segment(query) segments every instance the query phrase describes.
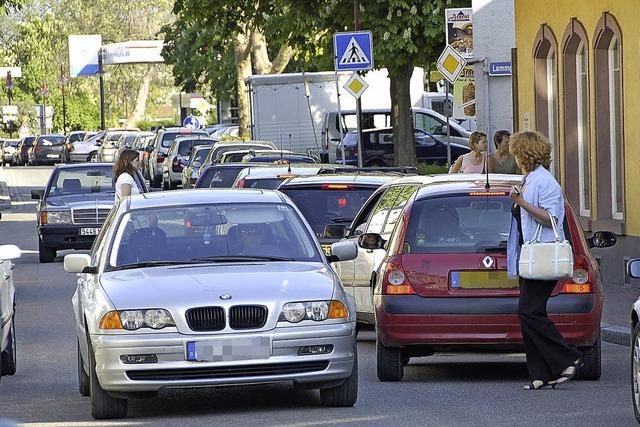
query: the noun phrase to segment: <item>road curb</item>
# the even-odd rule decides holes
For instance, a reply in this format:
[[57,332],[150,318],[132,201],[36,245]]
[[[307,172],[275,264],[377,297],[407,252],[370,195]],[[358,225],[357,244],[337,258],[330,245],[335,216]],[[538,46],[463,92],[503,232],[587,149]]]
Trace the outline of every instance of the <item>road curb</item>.
[[614,344],[626,346],[630,346],[630,340],[631,332],[629,327],[618,326],[612,325],[602,322],[601,325],[601,336],[602,340]]
[[10,196],[9,189],[5,182],[4,181],[0,181],[0,210],[6,210],[11,208],[11,201]]

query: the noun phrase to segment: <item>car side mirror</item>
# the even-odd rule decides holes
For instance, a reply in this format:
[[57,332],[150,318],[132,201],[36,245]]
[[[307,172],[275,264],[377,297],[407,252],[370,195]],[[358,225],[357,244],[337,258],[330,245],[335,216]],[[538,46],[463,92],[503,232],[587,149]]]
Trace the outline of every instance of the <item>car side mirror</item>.
[[597,231],[588,239],[589,247],[592,248],[605,248],[610,247],[615,245],[617,241],[617,237],[615,233],[610,232],[606,231]]
[[44,190],[42,189],[32,189],[31,192],[31,199],[38,200],[42,199],[44,195]]
[[85,271],[85,269],[90,269],[90,256],[86,254],[69,254],[64,257],[64,268],[66,272],[73,273],[82,273],[86,272],[88,273],[91,271]]
[[199,168],[202,166],[202,162],[197,160],[196,160],[192,162],[192,167]]
[[0,245],[0,260],[10,260],[20,258],[21,254],[21,250],[15,245]]
[[347,227],[341,224],[329,224],[324,227],[323,238],[341,238],[346,237],[348,231]]
[[446,125],[442,125],[441,130],[441,135],[447,135],[448,131],[448,125],[444,124]]
[[361,248],[369,250],[379,249],[383,249],[386,242],[379,234],[375,233],[363,233],[358,239],[358,244]]
[[640,278],[640,258],[636,258],[638,259],[633,259],[628,262],[627,267],[627,274],[632,278]]
[[356,258],[358,253],[356,244],[352,241],[343,241],[331,244],[331,254],[327,258],[328,262],[347,261],[352,260]]
[[149,146],[145,147],[144,151],[146,151],[148,153],[152,153],[153,151],[153,146]]

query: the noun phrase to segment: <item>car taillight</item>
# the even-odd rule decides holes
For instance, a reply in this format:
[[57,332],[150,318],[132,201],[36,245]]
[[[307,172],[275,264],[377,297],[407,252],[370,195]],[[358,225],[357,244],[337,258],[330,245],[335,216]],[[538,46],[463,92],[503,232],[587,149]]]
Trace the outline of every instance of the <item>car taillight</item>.
[[180,162],[180,161],[177,157],[173,159],[172,164],[172,170],[175,172],[182,172],[183,168],[183,166]]
[[353,189],[353,185],[349,184],[322,184],[321,187],[322,190],[349,190]]
[[582,259],[579,258],[575,260],[574,269],[571,278],[565,283],[559,293],[592,293],[592,286],[586,264]]
[[410,295],[416,293],[412,286],[407,279],[400,262],[394,261],[389,261],[385,270],[382,282],[382,293],[386,295]]
[[158,153],[157,157],[156,158],[156,163],[160,164],[164,162],[165,158],[166,157],[162,154]]

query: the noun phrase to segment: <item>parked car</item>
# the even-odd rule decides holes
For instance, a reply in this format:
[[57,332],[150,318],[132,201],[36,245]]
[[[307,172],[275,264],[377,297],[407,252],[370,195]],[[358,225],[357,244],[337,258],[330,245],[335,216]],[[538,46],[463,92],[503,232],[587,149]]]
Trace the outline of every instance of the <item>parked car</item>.
[[342,239],[344,235],[343,229],[339,227],[335,233],[336,228],[331,226],[338,224],[350,224],[360,209],[375,190],[384,184],[398,178],[403,175],[393,173],[346,172],[342,173],[295,177],[286,180],[281,183],[277,190],[291,198],[312,228],[322,247],[325,254],[331,254],[331,244]]
[[83,141],[88,134],[92,134],[95,135],[95,132],[79,131],[71,131],[66,137],[62,149],[62,161],[65,163],[71,163],[70,153],[74,150],[74,143],[78,142]]
[[[510,229],[512,201],[508,197],[511,187],[521,182],[521,176],[492,174],[489,189],[485,188],[485,176],[478,174],[419,177],[422,182],[415,186],[416,177],[396,181],[372,196],[352,224],[352,232],[346,241],[359,241],[358,262],[342,270],[341,277],[347,276],[351,268],[355,277],[368,276],[367,303],[373,306],[377,336],[376,352],[378,378],[382,381],[397,381],[403,378],[403,367],[411,357],[427,356],[439,351],[468,351],[476,347],[496,351],[522,349],[522,336],[517,315],[519,288],[518,279],[506,276],[506,244]],[[583,351],[583,366],[578,368],[577,378],[597,380],[601,372],[601,351],[600,324],[604,300],[598,264],[590,252],[590,247],[606,247],[614,245],[617,237],[611,232],[596,232],[597,239],[586,240],[578,217],[565,200],[564,232],[573,249],[574,269],[572,276],[558,281],[547,306],[549,315],[567,342]]]
[[122,137],[140,131],[137,129],[120,129],[116,130],[108,130],[100,143],[100,146],[97,151],[96,160],[98,162],[105,162],[114,163],[116,159],[116,154],[119,148],[119,144]]
[[[633,410],[637,422],[640,423],[640,298],[632,304],[630,320],[631,334],[631,340],[630,344],[631,348],[630,354],[631,362],[631,390]],[[640,278],[640,259],[632,259],[627,264],[627,274],[632,278]]]
[[29,150],[32,146],[36,138],[35,136],[29,136],[22,138],[16,151],[13,156],[13,162],[12,160],[13,165],[22,165],[26,166],[29,160],[28,155]]
[[298,176],[316,175],[323,167],[323,165],[317,164],[303,164],[298,164],[282,165],[270,164],[266,167],[257,169],[252,167],[241,170],[232,186],[234,188],[249,188],[272,189],[277,189],[280,184],[286,179]]
[[93,135],[87,134],[83,140],[74,142],[72,150],[68,152],[69,162],[66,163],[73,163],[95,161],[97,158],[97,152],[103,139],[104,139],[105,131],[100,131]]
[[0,318],[3,322],[0,322],[0,377],[4,375],[14,375],[16,371],[17,352],[16,339],[15,314],[15,289],[13,281],[13,265],[11,260],[21,257],[21,251],[16,245],[0,245]]
[[194,187],[200,175],[202,165],[212,146],[195,146],[183,170],[181,180],[183,189],[189,189]]
[[162,188],[166,190],[171,189],[176,189],[178,185],[182,183],[182,176],[183,168],[188,165],[188,161],[192,151],[197,146],[208,146],[212,147],[215,141],[207,136],[198,134],[198,135],[182,137],[176,138],[172,144],[162,164]]
[[43,164],[54,164],[62,161],[62,150],[65,140],[65,136],[56,134],[49,134],[45,135],[41,135],[37,137],[33,145],[29,150],[29,157],[28,164],[31,166],[37,166]]
[[[272,149],[265,150],[247,149],[243,149],[241,150],[227,151],[222,154],[220,158],[218,163],[235,163],[244,162],[246,163],[249,158],[259,155],[268,154],[272,154],[276,151]],[[289,154],[289,153],[293,154],[288,150],[279,150],[276,152],[284,157],[285,153]]]
[[[362,164],[366,166],[394,166],[394,145],[392,128],[384,128],[382,129],[370,129],[362,131],[362,153],[363,157]],[[447,163],[447,145],[443,141],[420,129],[415,129],[416,156],[419,162],[443,165]],[[357,132],[348,132],[336,149],[337,163],[342,163],[342,145],[344,145],[346,165],[358,165]],[[469,148],[459,144],[451,143],[451,157],[452,165],[459,156],[470,152]]]
[[324,257],[311,230],[290,200],[278,192],[237,190],[202,190],[134,196],[116,205],[109,221],[97,238],[91,254],[71,254],[64,258],[65,271],[81,274],[72,300],[78,346],[78,377],[80,394],[90,397],[93,418],[126,417],[129,399],[155,393],[165,388],[186,388],[286,382],[319,389],[322,404],[328,406],[353,406],[357,400],[358,380],[356,335],[353,298],[345,293],[328,261],[353,258],[357,250],[353,241],[333,244],[331,257]]
[[210,133],[211,137],[218,141],[225,136],[236,138],[239,136],[239,127],[236,125],[232,125],[217,129]]
[[153,145],[146,147],[149,154],[147,158],[147,170],[149,174],[149,179],[153,187],[160,187],[162,183],[162,165],[169,149],[176,138],[182,136],[204,135],[205,137],[209,135],[204,131],[185,128],[174,127],[176,128],[168,128],[159,130],[154,141]]
[[213,148],[203,163],[203,167],[207,167],[216,163],[219,163],[223,154],[230,151],[245,150],[255,149],[260,150],[267,150],[271,149],[276,150],[276,147],[274,143],[263,141],[221,141],[214,144]]
[[251,165],[244,163],[218,163],[205,168],[201,167],[201,172],[199,177],[194,186],[194,188],[231,188],[236,180],[239,173],[245,169],[247,170],[259,167],[266,167],[270,165],[257,163]]
[[219,124],[207,125],[204,130],[208,133],[207,134],[211,136],[213,133],[222,129],[234,126],[233,124],[228,124],[223,123]]
[[264,153],[258,154],[250,153],[243,158],[243,162],[250,163],[275,163],[279,162],[298,163],[298,164],[305,163],[311,164],[316,163],[316,158],[304,154],[279,152],[278,154],[268,154]]
[[[51,262],[55,259],[56,251],[64,249],[89,249],[115,201],[115,193],[113,181],[113,165],[106,163],[90,163],[92,164],[57,165],[52,172],[45,189],[31,189],[31,199],[39,200],[37,208],[37,226],[39,257],[41,263]],[[146,192],[146,186],[140,173],[134,177],[141,192]]]
[[0,144],[0,164],[4,166],[5,165],[13,165],[14,160],[14,155],[17,151],[20,143],[20,139],[4,139]]

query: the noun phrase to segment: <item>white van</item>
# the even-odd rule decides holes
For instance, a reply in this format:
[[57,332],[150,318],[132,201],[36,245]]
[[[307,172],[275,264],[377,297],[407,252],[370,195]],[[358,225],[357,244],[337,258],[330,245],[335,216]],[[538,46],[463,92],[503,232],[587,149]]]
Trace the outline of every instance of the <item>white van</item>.
[[[442,141],[447,141],[447,118],[441,114],[431,109],[413,107],[412,111],[414,119],[414,128],[423,130],[432,134]],[[335,155],[336,147],[340,141],[340,131],[338,125],[338,112],[335,110],[325,113],[323,121],[322,136],[323,151],[328,151],[330,164],[336,162]],[[363,129],[383,128],[392,126],[390,109],[363,109]],[[468,139],[471,133],[460,125],[456,120],[450,118],[450,133],[449,142],[463,145],[468,147]],[[356,131],[357,123],[355,110],[341,110],[342,120],[343,136],[349,131]]]

